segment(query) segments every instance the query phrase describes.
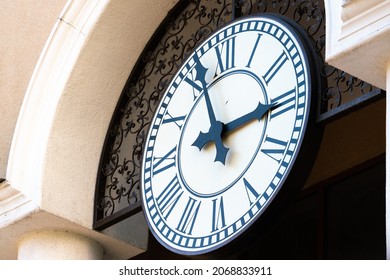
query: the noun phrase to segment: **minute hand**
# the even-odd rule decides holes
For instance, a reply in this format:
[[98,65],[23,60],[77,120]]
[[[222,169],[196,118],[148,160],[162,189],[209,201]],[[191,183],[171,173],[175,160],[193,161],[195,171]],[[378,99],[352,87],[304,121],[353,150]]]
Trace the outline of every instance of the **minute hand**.
[[222,137],[226,134],[253,120],[256,119],[260,121],[261,118],[272,108],[277,104],[270,104],[264,105],[259,102],[258,106],[251,112],[244,115],[228,123],[223,125],[222,133],[221,134]]
[[216,156],[215,160],[225,164],[226,156],[229,149],[224,146],[221,137],[223,125],[220,121],[217,121],[214,112],[211,102],[205,78],[207,69],[201,64],[197,55],[194,56],[195,64],[195,68],[197,72],[195,79],[201,83],[206,103],[207,112],[209,117],[210,125],[209,131],[205,133],[200,131],[198,136],[192,145],[196,147],[200,150],[209,142],[214,142],[216,147]]

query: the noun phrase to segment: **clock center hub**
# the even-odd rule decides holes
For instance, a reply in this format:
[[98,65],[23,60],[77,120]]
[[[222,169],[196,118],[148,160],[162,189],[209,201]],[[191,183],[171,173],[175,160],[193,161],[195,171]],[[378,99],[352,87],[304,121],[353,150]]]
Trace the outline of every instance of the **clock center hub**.
[[[179,179],[189,192],[198,197],[213,197],[227,190],[241,179],[246,170],[250,167],[258,152],[262,143],[267,124],[267,115],[260,120],[255,119],[251,120],[222,137],[223,144],[229,149],[225,164],[215,161],[216,147],[214,142],[209,143],[201,149],[191,145],[201,132],[206,132],[211,128],[204,94],[201,94],[197,99],[185,122],[178,147],[178,163]],[[208,86],[208,91],[216,119],[225,125],[253,111],[259,103],[264,104],[268,103],[264,86],[257,75],[244,69],[236,69],[216,79]]]

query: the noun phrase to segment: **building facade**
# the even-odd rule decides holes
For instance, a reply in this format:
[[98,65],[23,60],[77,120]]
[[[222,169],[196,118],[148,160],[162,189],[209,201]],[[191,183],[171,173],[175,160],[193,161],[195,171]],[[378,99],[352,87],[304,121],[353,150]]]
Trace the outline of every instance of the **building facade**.
[[[103,150],[107,144],[107,135],[123,91],[131,74],[139,67],[139,60],[152,37],[163,30],[159,27],[168,14],[186,1],[128,1],[60,0],[51,2],[18,0],[1,2],[2,23],[1,54],[3,59],[0,84],[1,108],[4,116],[1,121],[2,135],[0,141],[0,259],[118,259],[141,258],[180,258],[160,247],[150,234],[142,211],[128,214],[125,218],[112,220],[108,226],[97,226],[95,200]],[[390,213],[387,195],[386,144],[386,99],[384,95],[390,84],[390,52],[387,47],[390,40],[390,2],[381,0],[363,1],[356,0],[336,1],[325,0],[322,4],[325,11],[326,35],[323,39],[325,62],[366,82],[362,84],[344,73],[336,81],[365,91],[367,82],[377,89],[374,94],[363,94],[361,98],[351,97],[353,105],[328,105],[339,108],[340,114],[321,120],[324,132],[317,159],[302,192],[296,200],[292,209],[261,238],[272,236],[285,240],[270,248],[264,248],[260,254],[256,248],[233,254],[230,258],[344,258],[383,259],[389,257],[386,213]],[[281,11],[288,9],[297,10],[304,1],[251,1],[261,8],[267,5]],[[234,10],[229,1],[225,1],[228,11],[225,17],[230,17]],[[200,0],[197,7],[204,7]],[[343,110],[349,106],[354,110]]]

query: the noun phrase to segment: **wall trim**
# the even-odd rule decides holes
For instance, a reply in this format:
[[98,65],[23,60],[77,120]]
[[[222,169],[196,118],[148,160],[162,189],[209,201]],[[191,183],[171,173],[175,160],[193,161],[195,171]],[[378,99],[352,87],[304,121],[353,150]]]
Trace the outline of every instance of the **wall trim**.
[[388,43],[390,40],[390,1],[383,0],[367,1],[343,1],[325,0],[326,10],[327,33],[326,42],[326,61],[330,64],[353,75],[382,89],[386,90],[386,64],[389,60]]

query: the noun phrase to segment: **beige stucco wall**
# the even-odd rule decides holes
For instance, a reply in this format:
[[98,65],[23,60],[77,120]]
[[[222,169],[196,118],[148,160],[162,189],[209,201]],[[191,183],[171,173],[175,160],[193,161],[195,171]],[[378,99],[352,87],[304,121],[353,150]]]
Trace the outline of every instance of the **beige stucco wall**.
[[0,122],[0,178],[5,178],[8,156],[17,119],[24,96],[33,72],[46,41],[61,11],[68,0],[1,0],[0,5],[0,99],[0,111],[1,115]]
[[146,248],[148,237],[147,227],[142,213],[127,219],[122,227],[126,230],[120,232],[114,228],[107,235],[92,230],[94,197],[97,171],[100,155],[109,123],[117,101],[130,72],[149,39],[168,12],[177,1],[131,0],[70,0],[55,21],[50,32],[25,94],[22,107],[18,107],[18,122],[13,133],[12,144],[6,172],[7,182],[0,185],[0,254],[0,258],[16,258],[18,240],[30,232],[41,230],[69,231],[97,240],[104,248],[104,258],[129,258],[139,253]]

